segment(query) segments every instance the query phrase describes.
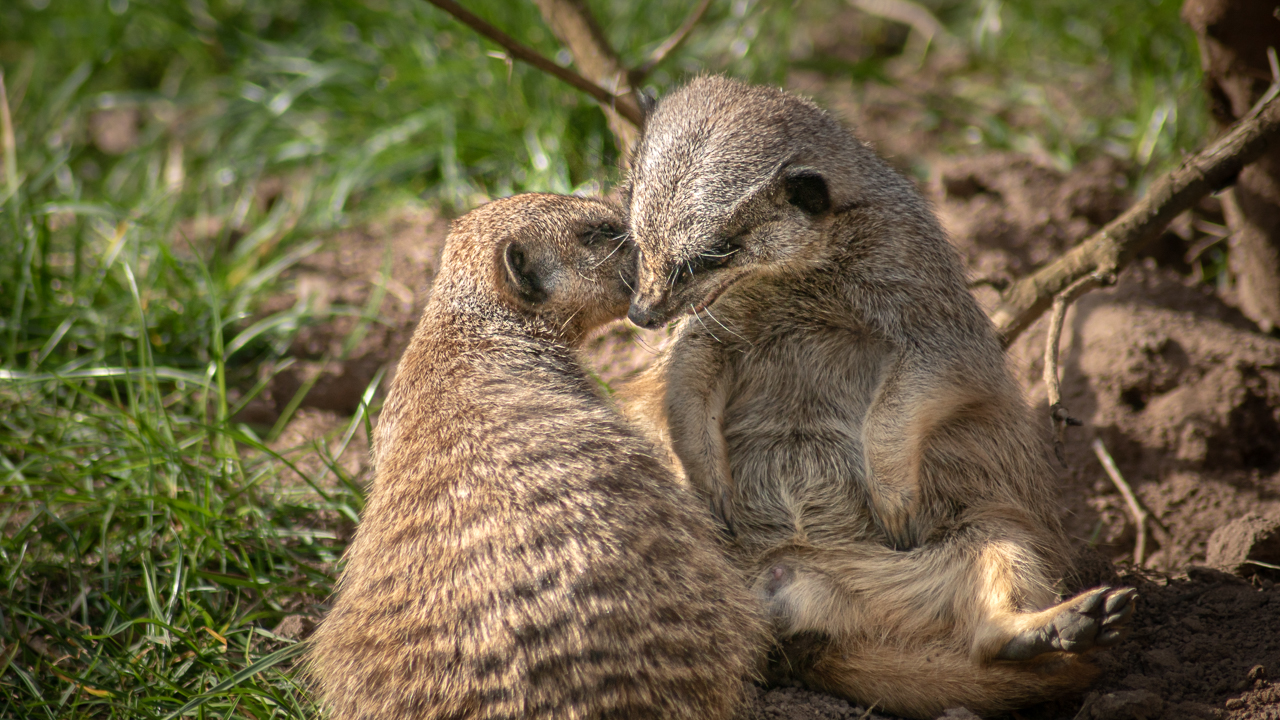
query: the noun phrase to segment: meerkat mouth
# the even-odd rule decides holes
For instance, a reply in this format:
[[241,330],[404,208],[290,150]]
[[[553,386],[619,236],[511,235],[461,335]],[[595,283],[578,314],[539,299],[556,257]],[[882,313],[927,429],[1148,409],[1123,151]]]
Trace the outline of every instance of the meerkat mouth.
[[743,277],[743,274],[735,274],[727,280],[722,282],[714,288],[704,298],[696,307],[693,307],[691,312],[696,313],[706,310],[710,306],[727,290],[739,280]]

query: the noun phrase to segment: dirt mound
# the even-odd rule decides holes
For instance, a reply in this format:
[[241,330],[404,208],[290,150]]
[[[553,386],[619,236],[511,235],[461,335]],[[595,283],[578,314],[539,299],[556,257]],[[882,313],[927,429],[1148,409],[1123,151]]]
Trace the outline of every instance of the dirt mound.
[[1109,157],[1099,158],[1067,175],[1026,155],[998,153],[974,158],[951,158],[938,161],[928,188],[942,222],[965,259],[971,278],[1001,283],[1009,281],[1050,260],[1121,213],[1129,203],[1127,178],[1120,163]]
[[[1100,438],[1130,486],[1164,528],[1149,565],[1169,571],[1205,561],[1208,537],[1218,528],[1248,512],[1280,516],[1280,341],[1250,330],[1250,323],[1202,286],[1191,285],[1167,271],[1147,266],[1126,271],[1117,287],[1085,295],[1068,313],[1062,340],[1061,364],[1063,403],[1085,426],[1068,432],[1063,486],[1069,532],[1120,559],[1132,553],[1135,532],[1122,496],[1107,477],[1090,443]],[[1047,418],[1042,382],[1043,320],[1011,348],[1011,357],[1042,417]]]
[[1248,720],[1280,717],[1280,686],[1273,683],[1270,676],[1280,670],[1280,593],[1270,579],[1256,578],[1253,583],[1219,571],[1194,566],[1185,573],[1172,576],[1147,573],[1124,576],[1121,581],[1138,588],[1141,599],[1129,639],[1111,651],[1097,655],[1100,677],[1084,698],[1072,698],[1020,711],[1027,720],[1064,720],[1071,718],[1106,720],[1173,720],[1185,718],[1230,718]]

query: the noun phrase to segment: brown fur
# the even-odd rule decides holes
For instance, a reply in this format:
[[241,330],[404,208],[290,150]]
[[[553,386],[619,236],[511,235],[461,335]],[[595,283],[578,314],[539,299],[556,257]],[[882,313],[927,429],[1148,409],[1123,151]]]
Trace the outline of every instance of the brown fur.
[[376,431],[377,474],[330,613],[315,634],[310,668],[333,720],[729,718],[742,701],[742,678],[754,671],[763,624],[743,581],[716,550],[713,527],[647,444],[602,399],[572,350],[591,329],[626,312],[631,251],[613,228],[623,228],[620,210],[597,200],[527,194],[491,203],[454,222],[431,298],[399,368]]
[[[1093,670],[1072,651],[1117,641],[1131,608],[1132,591],[1102,589],[1059,604],[1054,587],[1069,557],[1041,437],[1010,374],[992,325],[967,290],[955,252],[917,190],[814,104],[775,89],[704,76],[663,100],[650,118],[633,164],[629,193],[633,237],[640,249],[639,284],[629,315],[638,324],[651,327],[692,310],[667,353],[625,391],[634,414],[657,440],[667,439],[687,474],[734,537],[733,555],[773,615],[784,654],[779,672],[892,712],[924,718],[957,704],[982,713],[1011,708],[1086,684]],[[784,652],[794,638],[824,638],[800,660]]]

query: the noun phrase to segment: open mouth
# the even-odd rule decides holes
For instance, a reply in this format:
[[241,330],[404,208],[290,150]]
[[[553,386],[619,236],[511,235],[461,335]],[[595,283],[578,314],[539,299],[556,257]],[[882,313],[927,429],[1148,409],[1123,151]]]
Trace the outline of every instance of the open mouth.
[[719,284],[709,293],[704,298],[701,303],[692,309],[692,313],[697,313],[707,309],[711,305],[731,286],[737,282],[744,275],[740,274],[736,274],[725,281]]

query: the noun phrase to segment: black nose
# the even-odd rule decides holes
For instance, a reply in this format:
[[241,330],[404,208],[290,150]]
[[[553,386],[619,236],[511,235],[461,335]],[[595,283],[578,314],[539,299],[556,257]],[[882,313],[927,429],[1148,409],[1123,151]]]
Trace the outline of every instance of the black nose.
[[639,302],[633,301],[629,308],[627,316],[630,321],[636,325],[643,328],[650,329],[654,328],[661,324],[662,317],[653,312],[652,306],[643,306]]

